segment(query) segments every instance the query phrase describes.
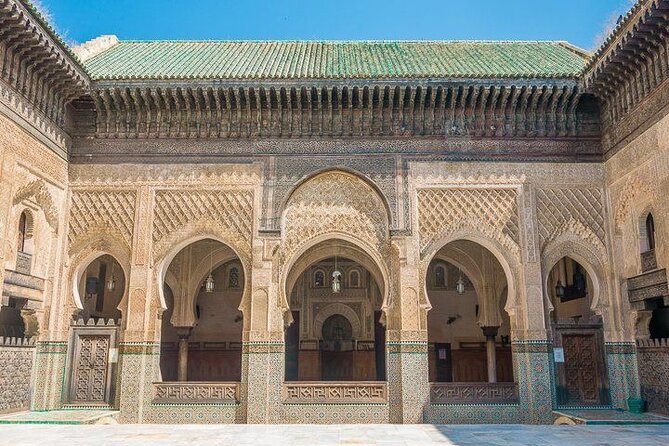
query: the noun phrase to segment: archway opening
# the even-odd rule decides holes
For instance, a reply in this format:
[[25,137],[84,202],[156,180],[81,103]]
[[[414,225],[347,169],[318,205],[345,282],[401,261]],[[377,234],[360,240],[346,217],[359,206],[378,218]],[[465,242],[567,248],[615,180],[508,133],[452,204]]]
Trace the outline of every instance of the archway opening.
[[208,238],[188,245],[176,255],[166,270],[164,285],[164,294],[167,308],[162,317],[161,326],[161,354],[160,367],[163,381],[188,381],[192,382],[211,381],[225,382],[241,381],[241,356],[243,317],[239,307],[244,291],[245,279],[241,261],[231,248],[220,242]]
[[504,308],[507,298],[508,286],[505,272],[494,254],[479,244],[466,240],[458,240],[447,244],[437,252],[429,265],[425,282],[427,294],[432,308],[428,314],[428,346],[429,378],[431,382],[479,382],[514,382],[512,355],[510,345],[510,319]]
[[113,256],[106,254],[95,259],[88,265],[79,279],[78,292],[81,299],[82,308],[79,315],[85,320],[92,319],[112,320],[117,321],[121,319],[122,314],[118,307],[124,295],[126,288],[126,279],[123,269],[119,263]]
[[285,381],[384,381],[386,374],[385,351],[385,328],[382,324],[383,287],[378,284],[380,279],[378,269],[369,257],[341,240],[331,240],[319,244],[303,254],[296,263],[288,276],[289,304],[293,322],[287,327],[285,335],[286,344]]
[[593,312],[592,307],[595,290],[593,279],[582,264],[570,257],[563,257],[553,266],[548,275],[546,286],[552,309],[549,318],[554,344],[554,354],[558,405],[606,405],[610,401],[606,366],[604,354],[603,329],[602,317]]
[[643,273],[654,270],[658,268],[656,253],[656,235],[654,218],[652,213],[648,212],[645,216],[640,219],[639,224],[640,259],[641,263],[641,272]]

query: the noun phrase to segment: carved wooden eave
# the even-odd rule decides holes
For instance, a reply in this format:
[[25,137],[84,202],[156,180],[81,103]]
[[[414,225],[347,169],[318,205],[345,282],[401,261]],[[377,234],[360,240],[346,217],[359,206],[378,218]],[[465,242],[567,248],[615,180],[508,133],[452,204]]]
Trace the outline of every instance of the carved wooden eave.
[[[621,21],[603,45],[594,55],[585,70],[583,78],[585,87],[602,100],[603,146],[608,150],[627,137],[665,105],[666,100],[655,98],[657,90],[664,89],[669,70],[669,0],[639,0]],[[654,103],[649,107],[641,107],[649,98]]]
[[[89,77],[71,52],[28,2],[21,0],[0,0],[0,78],[2,82],[2,92],[0,99],[5,106],[50,138],[60,145],[64,145],[65,134],[61,131],[65,120],[65,104],[86,92],[90,83]],[[45,120],[51,123],[53,128],[47,130]]]
[[597,117],[578,119],[577,108],[582,91],[577,80],[515,80],[437,80],[327,81],[323,80],[239,82],[218,81],[186,82],[148,81],[144,82],[118,81],[94,84],[89,100],[78,101],[74,106],[80,110],[77,136],[83,138],[113,138],[130,139],[153,138],[293,138],[308,137],[327,138],[464,136],[486,138],[560,138],[599,137]]

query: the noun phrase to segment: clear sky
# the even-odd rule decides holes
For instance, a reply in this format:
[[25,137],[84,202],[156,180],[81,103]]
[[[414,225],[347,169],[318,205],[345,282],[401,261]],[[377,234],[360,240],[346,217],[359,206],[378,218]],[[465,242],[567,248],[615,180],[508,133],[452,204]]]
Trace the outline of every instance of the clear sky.
[[39,0],[57,29],[69,43],[81,43],[103,34],[115,34],[122,39],[316,39],[435,39],[520,40],[566,40],[585,49],[593,49],[602,38],[602,34],[619,16],[627,11],[633,2],[629,0],[180,0]]

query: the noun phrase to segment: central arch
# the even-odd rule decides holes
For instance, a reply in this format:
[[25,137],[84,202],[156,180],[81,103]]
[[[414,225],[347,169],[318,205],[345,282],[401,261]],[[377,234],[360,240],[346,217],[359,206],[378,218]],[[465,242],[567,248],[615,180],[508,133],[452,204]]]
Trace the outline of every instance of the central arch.
[[[378,255],[369,247],[365,249],[346,236],[340,234],[335,237],[322,236],[300,249],[287,265],[282,287],[287,297],[286,304],[290,322],[286,329],[286,381],[364,381],[385,380],[385,328],[382,324],[387,296],[387,272]],[[348,327],[335,327],[350,333],[348,338],[324,338],[324,325],[328,323],[328,333],[332,334],[330,325],[339,321]]]

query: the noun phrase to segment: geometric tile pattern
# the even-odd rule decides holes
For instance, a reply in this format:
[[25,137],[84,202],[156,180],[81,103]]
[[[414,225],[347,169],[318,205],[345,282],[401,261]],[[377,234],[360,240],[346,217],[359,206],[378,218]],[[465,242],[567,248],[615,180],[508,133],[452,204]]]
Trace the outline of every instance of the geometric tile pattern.
[[611,398],[611,405],[616,408],[627,409],[627,397],[637,398],[640,396],[640,392],[637,368],[637,356],[634,343],[610,343],[605,343],[607,371],[608,375]]

